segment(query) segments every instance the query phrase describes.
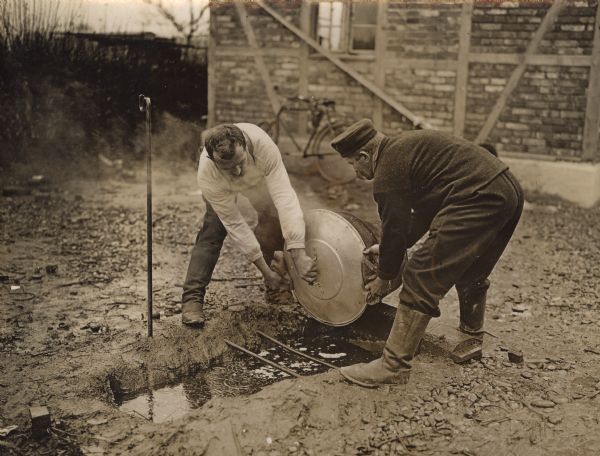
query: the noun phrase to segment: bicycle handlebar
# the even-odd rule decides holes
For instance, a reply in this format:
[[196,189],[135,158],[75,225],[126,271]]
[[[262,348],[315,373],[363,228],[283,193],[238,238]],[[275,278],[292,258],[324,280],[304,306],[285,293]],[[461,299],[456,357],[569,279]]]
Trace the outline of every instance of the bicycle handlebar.
[[316,106],[321,105],[327,107],[332,107],[336,104],[335,100],[324,98],[318,98],[312,97],[308,98],[299,94],[298,96],[291,96],[287,97],[287,101],[298,101],[306,103],[312,103]]

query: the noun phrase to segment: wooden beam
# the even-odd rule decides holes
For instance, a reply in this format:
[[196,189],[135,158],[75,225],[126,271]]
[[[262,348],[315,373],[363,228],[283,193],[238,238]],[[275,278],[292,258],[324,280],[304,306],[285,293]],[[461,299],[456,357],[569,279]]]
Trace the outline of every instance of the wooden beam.
[[244,4],[240,1],[236,1],[235,4],[242,27],[244,30],[248,43],[252,49],[257,71],[258,71],[265,86],[265,89],[274,114],[277,114],[281,106],[281,105],[273,87],[268,70],[263,59],[262,53],[260,52],[259,47]]
[[501,151],[501,157],[524,159],[542,161],[565,161],[577,163],[582,161],[581,157],[569,156],[554,156],[538,153]]
[[592,57],[587,55],[561,55],[535,54],[523,57],[523,54],[482,53],[470,53],[468,57],[470,62],[497,64],[512,64],[517,65],[524,62],[528,65],[563,66],[590,66],[592,61]]
[[[309,55],[310,49],[307,44],[303,44],[299,52],[299,73],[298,94],[301,96],[308,96],[308,83],[309,77],[308,73],[309,65]],[[310,33],[311,21],[311,3],[307,0],[302,0],[300,15],[300,25],[302,30],[306,33]],[[299,123],[298,132],[300,136],[306,136],[308,132],[308,112],[299,112]]]
[[215,36],[216,20],[212,14],[209,20],[209,35],[208,39],[207,64],[207,127],[210,128],[216,124],[216,68],[215,49],[216,45],[215,40]]
[[386,56],[387,61],[386,65],[388,69],[395,68],[397,66],[402,68],[419,69],[444,70],[457,70],[457,60],[448,60],[440,59],[440,60],[424,58],[425,59],[415,58],[405,58],[401,56],[395,56],[388,52]]
[[527,65],[526,61],[529,56],[534,54],[547,30],[551,28],[564,5],[564,0],[555,0],[547,12],[545,16],[528,45],[522,61],[513,71],[506,85],[476,138],[474,142],[481,143],[485,141],[498,120],[503,110],[508,99],[518,84],[525,71]]
[[[385,62],[387,46],[387,35],[386,31],[387,23],[387,2],[378,2],[377,23],[377,30],[375,40],[375,64],[373,68],[373,77],[377,86],[383,90],[385,87],[385,73],[386,69]],[[373,120],[375,127],[380,130],[383,128],[383,101],[377,97],[374,104]]]
[[583,140],[583,149],[582,158],[585,160],[593,160],[598,158],[598,148],[600,121],[600,5],[597,5],[593,42],[592,59],[592,64],[590,69],[587,93],[587,98],[584,129]]
[[467,89],[469,66],[469,55],[471,36],[471,30],[473,6],[473,2],[469,0],[464,3],[462,8],[459,38],[459,48],[457,62],[456,84],[454,114],[454,129],[453,131],[456,136],[463,136],[464,130],[466,111],[467,93]]
[[256,52],[262,56],[291,57],[298,57],[298,50],[289,48],[258,48],[256,50],[249,46],[218,46],[216,49],[218,55],[229,56],[249,56]]
[[308,35],[289,22],[262,0],[255,0],[255,2],[276,20],[311,47],[324,56],[337,67],[356,81],[361,85],[386,103],[399,113],[404,116],[413,123],[416,119],[422,120],[401,103],[397,101],[390,95],[343,62],[337,57],[321,46],[313,39]]

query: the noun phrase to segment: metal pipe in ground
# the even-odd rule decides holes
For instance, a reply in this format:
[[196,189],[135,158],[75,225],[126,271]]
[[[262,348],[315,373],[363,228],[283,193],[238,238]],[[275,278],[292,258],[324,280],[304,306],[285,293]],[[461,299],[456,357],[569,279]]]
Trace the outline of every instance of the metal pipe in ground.
[[294,377],[298,378],[301,376],[294,371],[289,369],[286,367],[265,358],[230,341],[225,339],[224,342],[228,345],[259,360],[264,363],[276,368]]
[[146,135],[147,139],[146,156],[146,164],[147,171],[146,175],[147,191],[147,315],[148,337],[153,337],[153,323],[152,316],[153,312],[152,291],[152,188],[151,165],[152,146],[151,137],[151,99],[141,94],[139,96],[139,108],[141,112],[145,112],[146,116]]
[[319,364],[321,364],[334,369],[338,369],[338,367],[334,365],[323,360],[321,360],[312,356],[297,350],[283,343],[261,331],[256,331],[259,335],[271,341],[277,345],[289,351]]

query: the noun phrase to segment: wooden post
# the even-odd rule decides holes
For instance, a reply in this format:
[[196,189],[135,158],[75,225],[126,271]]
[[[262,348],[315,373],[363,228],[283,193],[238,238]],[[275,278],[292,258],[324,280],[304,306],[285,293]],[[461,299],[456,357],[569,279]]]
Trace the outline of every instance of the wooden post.
[[583,148],[582,159],[587,160],[593,160],[598,158],[598,148],[600,121],[600,3],[597,7],[593,40],[592,61],[590,69],[587,93],[587,99],[583,139]]
[[[309,55],[310,49],[304,42],[299,51],[299,81],[298,86],[299,95],[304,97],[308,96],[308,81]],[[307,0],[302,0],[300,15],[300,25],[302,30],[306,33],[310,33],[311,7],[311,3]],[[298,130],[299,136],[303,137],[307,135],[308,112],[299,112],[299,126]]]
[[215,65],[216,63],[215,54],[216,42],[215,44],[216,20],[211,12],[209,26],[207,62],[207,127],[210,128],[216,124],[216,92]]
[[471,35],[473,4],[472,0],[464,2],[462,9],[459,39],[459,49],[457,63],[455,100],[454,113],[454,135],[459,136],[463,136],[465,123],[467,95],[468,76],[469,68],[469,55]]
[[257,71],[259,72],[265,86],[266,92],[274,114],[277,114],[281,106],[272,84],[269,73],[264,61],[251,25],[248,16],[245,6],[241,1],[236,1],[235,4],[242,27],[243,28],[249,45],[252,49]]
[[525,54],[521,56],[521,61],[513,71],[506,85],[476,138],[475,142],[480,143],[484,142],[497,122],[502,112],[509,97],[517,86],[527,66],[527,58],[536,52],[538,46],[546,32],[554,23],[557,17],[564,5],[564,0],[556,0],[549,9],[540,25],[536,31],[526,50]]
[[[383,90],[385,87],[385,59],[387,47],[387,35],[386,31],[387,23],[387,1],[378,1],[377,24],[377,29],[375,41],[375,58],[374,75],[375,84]],[[380,131],[383,127],[383,101],[376,97],[374,105],[373,120],[375,127]]]

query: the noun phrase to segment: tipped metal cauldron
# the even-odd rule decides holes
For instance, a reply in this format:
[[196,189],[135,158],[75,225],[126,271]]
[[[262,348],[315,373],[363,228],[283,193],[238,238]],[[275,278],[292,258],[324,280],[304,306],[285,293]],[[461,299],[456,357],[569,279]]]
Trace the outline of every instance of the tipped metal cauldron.
[[367,258],[363,253],[364,249],[380,242],[377,227],[348,213],[338,213],[322,209],[316,209],[305,212],[306,234],[306,250],[308,255],[317,259],[318,279],[314,284],[308,284],[299,277],[290,256],[286,253],[286,261],[293,286],[293,293],[305,310],[318,321],[333,326],[343,326],[352,323],[362,315],[367,305],[367,293],[364,289],[364,285],[376,277],[377,265],[377,258]]

